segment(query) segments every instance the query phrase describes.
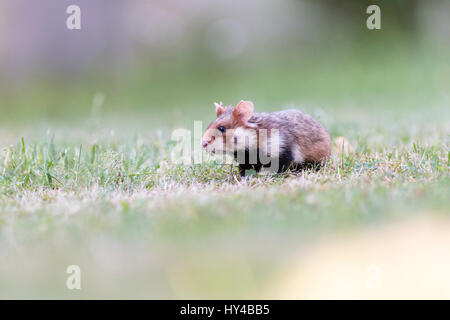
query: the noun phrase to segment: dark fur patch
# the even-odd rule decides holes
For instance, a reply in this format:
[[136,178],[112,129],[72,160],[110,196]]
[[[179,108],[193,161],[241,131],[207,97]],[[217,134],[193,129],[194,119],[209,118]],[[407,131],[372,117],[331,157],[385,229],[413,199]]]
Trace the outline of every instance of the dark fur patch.
[[[235,152],[234,155],[235,160],[239,162],[239,169],[241,176],[245,176],[245,171],[254,169],[257,173],[263,168],[271,168],[272,162],[266,164],[262,164],[259,158],[259,151],[257,155],[256,163],[252,162],[250,158],[250,154],[247,149],[242,156],[240,154],[238,157],[238,152]],[[288,170],[297,171],[304,169],[304,165],[300,163],[296,163],[293,158],[292,153],[289,149],[285,149],[281,154],[278,159],[278,166],[279,167],[275,168],[277,173],[282,173]],[[245,160],[240,162],[239,160]]]

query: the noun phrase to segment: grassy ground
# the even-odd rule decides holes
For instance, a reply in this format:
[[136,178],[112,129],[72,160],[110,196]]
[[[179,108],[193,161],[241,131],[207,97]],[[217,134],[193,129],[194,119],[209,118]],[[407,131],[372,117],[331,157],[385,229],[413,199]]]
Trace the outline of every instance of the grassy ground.
[[[399,233],[406,244],[397,245],[398,233],[375,232],[374,238],[385,242],[355,248],[347,244],[332,246],[341,236],[356,245],[367,238],[354,234],[424,217],[447,225],[449,217],[449,72],[448,51],[402,47],[396,42],[373,51],[370,47],[353,52],[350,47],[291,55],[271,62],[252,61],[217,70],[209,65],[187,69],[143,70],[146,78],[119,85],[90,83],[82,87],[37,86],[21,95],[13,92],[3,94],[0,142],[0,298],[253,298],[308,297],[307,293],[314,291],[316,297],[327,297],[326,288],[343,288],[342,283],[358,283],[364,289],[367,265],[383,265],[383,259],[396,260],[376,253],[385,249],[401,261],[416,261],[402,258],[405,248],[429,261],[429,248],[440,248],[447,238],[431,242],[428,232]],[[313,115],[336,137],[344,136],[355,149],[347,155],[334,154],[322,170],[275,176],[250,176],[240,181],[235,168],[207,159],[201,164],[185,166],[169,161],[176,145],[170,139],[171,131],[179,126],[192,130],[194,120],[210,121],[213,116],[213,100],[235,103],[242,98],[254,100],[257,110],[272,111],[286,106],[299,108]],[[66,267],[73,264],[80,265],[82,274],[82,291],[66,289]],[[401,271],[418,279],[437,265],[427,265],[424,272],[412,272],[408,263]],[[310,286],[292,285],[290,279],[308,279]],[[427,247],[419,247],[415,234],[422,234]],[[392,269],[385,263],[385,275]],[[351,264],[358,257],[359,265]]]
[[[277,297],[270,289],[277,283],[280,269],[291,256],[307,251],[310,245],[325,235],[350,232],[356,228],[369,227],[418,216],[447,216],[449,203],[449,170],[448,125],[444,119],[430,124],[420,120],[398,121],[389,114],[379,124],[372,123],[370,114],[348,114],[345,120],[332,120],[337,115],[322,112],[316,115],[330,129],[333,136],[344,135],[356,150],[348,155],[334,155],[324,169],[280,176],[250,176],[240,181],[235,168],[221,165],[211,158],[201,164],[186,166],[172,163],[169,159],[175,144],[161,134],[142,136],[94,129],[48,132],[42,135],[31,134],[3,148],[0,157],[0,239],[2,262],[0,269],[0,297],[202,298],[235,297]],[[82,268],[82,291],[70,291],[65,288],[65,267],[75,263]]]

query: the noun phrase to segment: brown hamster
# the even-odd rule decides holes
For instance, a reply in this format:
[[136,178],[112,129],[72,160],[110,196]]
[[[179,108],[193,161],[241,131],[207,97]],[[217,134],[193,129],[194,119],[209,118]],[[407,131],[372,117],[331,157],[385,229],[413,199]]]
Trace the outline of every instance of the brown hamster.
[[260,112],[254,112],[254,104],[250,101],[241,101],[234,107],[215,103],[216,111],[216,118],[207,128],[202,138],[202,145],[207,151],[215,153],[219,152],[232,154],[238,163],[241,175],[245,175],[245,170],[254,169],[258,172],[265,167],[280,173],[289,169],[300,170],[306,166],[323,164],[331,154],[331,139],[327,131],[316,121],[310,116],[296,109],[266,113]]

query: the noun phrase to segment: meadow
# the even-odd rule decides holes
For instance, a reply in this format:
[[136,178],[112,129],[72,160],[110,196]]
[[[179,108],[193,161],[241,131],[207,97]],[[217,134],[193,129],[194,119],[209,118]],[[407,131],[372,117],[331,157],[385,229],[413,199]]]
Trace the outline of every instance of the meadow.
[[[290,274],[302,271],[317,243],[366,231],[418,219],[449,220],[449,102],[450,65],[442,51],[432,52],[391,47],[390,53],[375,55],[371,49],[360,49],[357,55],[335,52],[331,61],[327,54],[314,52],[302,57],[287,56],[280,62],[259,61],[211,72],[211,67],[182,69],[151,70],[148,76],[112,86],[62,89],[53,93],[54,87],[37,87],[20,97],[4,92],[4,117],[1,130],[0,182],[0,298],[252,298],[307,297],[305,288],[283,289]],[[214,117],[213,102],[219,100],[232,104],[243,98],[254,100],[256,109],[265,112],[294,106],[313,115],[328,129],[333,138],[344,137],[352,147],[347,153],[338,146],[325,168],[271,176],[251,175],[241,180],[235,166],[223,165],[212,159],[186,166],[169,161],[176,144],[169,139],[171,131],[180,127],[192,130],[193,120],[202,120],[205,127]],[[66,289],[66,267],[79,264],[82,274],[82,290]],[[368,251],[355,277],[367,277],[367,267],[378,262]],[[340,277],[341,269],[329,269],[325,272]],[[325,268],[320,259],[315,267]],[[385,242],[382,247],[389,248],[393,243]],[[356,286],[365,287],[365,280]]]

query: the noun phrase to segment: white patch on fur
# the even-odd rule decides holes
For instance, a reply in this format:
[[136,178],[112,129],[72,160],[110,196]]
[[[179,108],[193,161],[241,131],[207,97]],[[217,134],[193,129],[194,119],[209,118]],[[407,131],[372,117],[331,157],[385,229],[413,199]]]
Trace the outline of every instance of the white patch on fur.
[[207,145],[206,150],[210,152],[220,153],[224,151],[223,148],[224,148],[223,144],[223,140],[221,136],[220,135],[216,135],[216,137],[212,142]]
[[[232,138],[227,140],[227,149],[229,148],[235,151],[241,151],[247,148],[250,149],[257,149],[258,145],[257,144],[257,133],[255,129],[251,129],[242,127],[239,127],[233,130]],[[236,142],[234,138],[238,138]]]
[[303,163],[304,161],[304,157],[302,153],[301,149],[299,145],[294,145],[291,150],[294,161],[294,162],[299,163]]
[[204,135],[204,138],[209,139],[213,136],[217,137],[213,141],[207,145],[205,149],[209,152],[213,154],[210,155],[217,161],[221,161],[224,164],[232,164],[233,162],[233,157],[228,151],[228,147],[223,145],[223,138],[222,133],[221,133],[217,130],[211,130],[209,133]]
[[[223,151],[222,135],[219,130],[211,129],[207,129],[202,138],[202,141],[211,141],[211,142],[207,145],[205,149],[210,152],[219,152],[219,153]],[[214,138],[212,142],[211,140],[212,140],[214,136]]]
[[[259,129],[259,146],[258,143],[258,135],[256,129],[250,128],[239,127],[235,129],[230,129],[227,133],[227,138],[224,147],[222,135],[218,130],[213,130],[206,132],[203,138],[207,141],[212,139],[210,138],[215,135],[216,137],[211,143],[207,145],[206,150],[210,152],[214,152],[216,155],[225,153],[232,154],[236,151],[242,151],[248,148],[250,150],[256,150],[258,149],[261,161],[265,163],[271,162],[268,158],[278,158],[279,156],[286,147],[286,142],[283,138],[278,129],[270,129],[271,131],[264,129]],[[299,163],[303,162],[304,158],[299,146],[296,145],[292,147],[292,155],[295,162]],[[234,141],[236,137],[238,141]]]
[[270,133],[265,129],[259,129],[259,144],[260,154],[271,157],[278,157],[281,153],[285,146],[285,141],[281,135],[278,129],[270,129]]

